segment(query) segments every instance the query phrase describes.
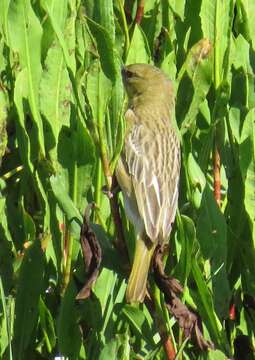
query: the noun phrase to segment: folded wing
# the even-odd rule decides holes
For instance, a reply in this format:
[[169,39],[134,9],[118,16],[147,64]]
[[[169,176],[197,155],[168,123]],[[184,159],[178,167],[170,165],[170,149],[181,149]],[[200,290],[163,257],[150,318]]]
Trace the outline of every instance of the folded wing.
[[180,159],[179,142],[174,130],[170,127],[158,129],[148,127],[144,124],[138,123],[133,125],[125,141],[125,158],[131,178],[139,212],[144,222],[145,230],[147,234],[152,241],[166,241],[169,236],[176,212],[178,197],[178,189],[180,165]]

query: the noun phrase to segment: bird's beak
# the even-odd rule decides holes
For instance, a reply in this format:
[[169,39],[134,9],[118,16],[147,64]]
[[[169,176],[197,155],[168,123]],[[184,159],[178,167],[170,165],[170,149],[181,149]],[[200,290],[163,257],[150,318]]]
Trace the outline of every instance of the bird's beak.
[[126,76],[126,68],[127,67],[123,66],[121,68],[121,73],[123,81],[125,80]]
[[127,83],[126,71],[126,67],[124,66],[122,66],[121,69],[122,81],[125,87],[126,87]]

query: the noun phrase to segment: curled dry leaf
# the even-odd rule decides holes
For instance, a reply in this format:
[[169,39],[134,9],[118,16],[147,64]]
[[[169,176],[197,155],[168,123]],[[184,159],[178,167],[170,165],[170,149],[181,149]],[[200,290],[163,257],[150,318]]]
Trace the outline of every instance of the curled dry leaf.
[[102,258],[102,254],[100,245],[93,230],[91,229],[89,221],[89,217],[90,211],[94,204],[89,204],[85,210],[83,219],[83,223],[81,227],[80,238],[84,262],[86,271],[87,271],[88,279],[85,285],[80,291],[76,297],[77,300],[89,298],[91,289],[96,280],[98,276],[100,266]]
[[192,61],[194,66],[195,66],[203,60],[209,57],[209,55],[212,49],[212,46],[209,40],[210,39],[204,38],[194,45],[191,51]]
[[154,275],[155,281],[160,290],[164,293],[165,298],[166,306],[169,312],[175,317],[178,322],[180,327],[184,330],[184,336],[190,338],[194,336],[200,349],[206,350],[210,348],[213,349],[214,345],[213,343],[204,339],[202,331],[201,321],[199,315],[192,311],[184,304],[182,302],[177,295],[183,291],[182,287],[176,279],[168,277],[165,273],[163,267],[162,257],[163,253],[163,247],[159,245],[155,250],[154,255],[153,261],[153,265]]

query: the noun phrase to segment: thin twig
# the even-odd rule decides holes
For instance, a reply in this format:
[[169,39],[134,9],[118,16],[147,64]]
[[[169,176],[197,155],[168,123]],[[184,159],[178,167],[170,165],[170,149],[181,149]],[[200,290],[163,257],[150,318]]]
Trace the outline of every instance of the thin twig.
[[110,199],[110,203],[111,211],[113,218],[115,226],[116,236],[115,246],[122,254],[126,254],[125,240],[122,223],[121,217],[119,211],[119,206],[118,202],[117,195],[114,191],[114,187],[117,186],[117,181],[115,177],[115,175],[112,180],[112,196]]
[[167,358],[167,360],[174,360],[176,355],[176,352],[171,339],[167,334],[160,334],[163,345]]
[[72,250],[73,246],[73,238],[67,225],[65,221],[64,232],[64,253],[63,260],[64,264],[63,268],[63,276],[61,290],[61,295],[63,295],[68,285],[70,280],[71,270]]
[[[168,333],[166,329],[166,326],[163,318],[160,309],[157,310],[157,301],[154,295],[153,297],[154,301],[148,296],[146,296],[145,300],[146,306],[150,312],[151,315],[154,320],[160,336],[162,344],[166,354],[167,360],[174,360],[176,355],[176,351],[171,338]],[[155,291],[159,290],[156,287]]]
[[108,196],[110,203],[111,211],[113,218],[115,227],[116,235],[117,238],[115,244],[118,249],[123,253],[125,248],[125,241],[122,224],[121,218],[119,212],[119,207],[117,197],[114,191],[117,185],[116,177],[112,174],[107,154],[101,149],[101,158],[103,167],[103,171],[106,179],[106,185]]
[[221,161],[219,151],[218,149],[216,135],[215,136],[215,140],[213,158],[213,168],[214,186],[214,196],[217,203],[220,208],[221,200],[221,184],[220,173]]
[[136,24],[140,25],[139,24],[141,23],[144,13],[144,5],[145,1],[144,0],[140,0],[137,8],[135,19]]
[[[65,220],[66,226],[65,225],[64,246],[64,255],[66,256],[64,264],[63,277],[62,293],[63,295],[69,283],[71,275],[72,265],[72,257],[74,238],[70,231],[69,226]],[[73,171],[72,179],[71,196],[72,200],[76,205],[77,201],[77,164],[74,164]]]

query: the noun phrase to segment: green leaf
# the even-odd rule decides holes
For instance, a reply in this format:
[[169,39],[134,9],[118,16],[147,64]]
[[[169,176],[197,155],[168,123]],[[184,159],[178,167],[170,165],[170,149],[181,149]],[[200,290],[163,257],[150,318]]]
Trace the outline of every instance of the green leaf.
[[210,45],[206,39],[202,39],[191,48],[186,59],[186,60],[181,69],[178,76],[178,81],[180,81],[178,88],[177,101],[176,108],[177,106],[177,118],[180,123],[181,121],[181,131],[183,134],[195,125],[196,117],[199,111],[200,106],[203,104],[210,88],[212,80],[212,57],[210,54]]
[[149,47],[145,36],[141,28],[142,27],[140,27],[136,25],[134,29],[133,35],[128,54],[126,62],[126,64],[143,63],[150,63],[151,58],[150,53]]
[[149,325],[145,315],[143,311],[131,305],[126,304],[123,308],[122,311],[123,315],[126,317],[132,328],[135,333],[140,337],[145,339],[147,343],[153,346],[153,341],[151,337],[151,333]]
[[112,43],[114,44],[115,40],[115,25],[114,20],[113,5],[113,1],[111,0],[99,0],[95,2],[94,3],[93,15],[92,19],[97,23],[103,26],[103,28],[107,30],[108,33]]
[[238,29],[243,35],[246,39],[247,41],[251,41],[252,43],[253,50],[255,50],[255,4],[253,0],[244,0],[240,1],[237,1],[236,5],[237,7],[237,18],[234,26],[238,25]]
[[69,71],[71,72],[73,78],[74,78],[75,70],[75,62],[71,52],[70,54],[69,52],[68,45],[67,43],[64,35],[61,28],[63,25],[61,21],[58,20],[61,19],[52,7],[50,1],[46,0],[45,0],[41,2],[50,19],[51,23],[63,52],[64,58]]
[[46,141],[49,149],[56,145],[60,131],[63,126],[68,126],[70,122],[70,112],[71,90],[71,85],[65,64],[62,49],[58,44],[54,43],[48,51],[45,63],[45,68],[42,75],[40,86],[40,108],[42,113],[45,117],[47,119],[48,125],[52,130],[55,138],[49,141],[50,134],[48,134]]
[[227,317],[228,311],[228,306],[230,298],[230,292],[226,270],[227,254],[227,234],[226,221],[217,204],[208,186],[206,186],[203,195],[197,226],[197,237],[200,244],[202,253],[205,259],[209,259],[211,268],[210,273],[214,297],[214,302],[218,315],[223,317]]
[[248,53],[249,55],[249,44],[245,38],[241,35],[239,34],[237,38],[236,38],[234,42],[234,46],[235,46],[232,53],[232,58],[233,64],[236,69],[243,68],[246,72],[250,70],[250,68],[251,70]]
[[106,345],[101,352],[99,358],[99,360],[117,360],[119,359],[118,354],[118,349],[120,344],[118,339],[113,339],[115,340],[112,340],[107,344]]
[[255,107],[255,92],[253,84],[254,79],[253,74],[253,69],[252,65],[251,54],[252,54],[250,45],[245,38],[240,34],[233,42],[234,46],[232,50],[231,59],[233,63],[234,68],[238,70],[238,71],[242,70],[242,73],[237,73],[234,79],[235,83],[234,82],[232,88],[233,96],[233,102],[238,105],[241,104],[249,108]]
[[231,128],[232,134],[237,142],[238,143],[240,143],[241,137],[241,129],[242,113],[240,108],[236,107],[231,107],[229,110],[229,121]]
[[176,70],[175,56],[174,51],[171,51],[170,53],[165,56],[160,66],[160,67],[169,77],[172,81],[175,81],[176,75],[177,68]]
[[9,305],[4,291],[2,280],[2,278],[0,275],[0,294],[2,307],[0,308],[1,310],[1,321],[0,328],[1,332],[0,341],[0,354],[2,357],[8,345],[9,347],[9,359],[12,360],[12,347],[11,340],[12,342],[11,335],[11,323],[13,319],[12,318],[10,302],[11,298],[9,298]]
[[209,351],[208,356],[208,360],[226,360],[226,355],[222,352],[218,350],[213,350],[215,351]]
[[[61,356],[71,360],[110,359],[130,360],[135,358],[158,360],[165,358],[159,332],[171,331],[172,343],[177,346],[179,358],[201,360],[231,358],[236,355],[235,340],[240,332],[251,337],[254,332],[254,313],[249,302],[255,294],[254,225],[254,147],[255,89],[254,85],[255,45],[254,0],[145,0],[62,0],[0,0],[0,157],[2,161],[0,168],[0,273],[2,281],[0,307],[0,359],[38,359]],[[167,272],[179,279],[184,286],[183,301],[200,314],[205,338],[214,341],[217,350],[199,351],[191,338],[182,341],[178,323],[163,308],[158,307],[153,317],[149,303],[133,306],[125,304],[126,278],[126,260],[115,247],[114,224],[108,199],[100,191],[104,183],[103,173],[109,162],[111,176],[121,151],[125,130],[125,121],[122,117],[124,95],[120,65],[127,63],[155,63],[172,80],[176,96],[176,118],[181,128],[183,164],[180,179],[179,213],[167,264]],[[75,303],[77,291],[73,279],[81,286],[86,278],[79,240],[82,215],[87,204],[95,201],[100,209],[91,213],[91,226],[102,248],[102,266],[89,298]],[[220,146],[222,201],[219,208],[213,196],[213,155],[215,133]],[[119,208],[129,252],[134,248],[135,233],[126,216],[120,195]],[[228,306],[233,300],[238,314],[234,321],[229,319]],[[135,21],[139,5],[145,7],[140,24]],[[34,248],[39,237],[41,245]]]
[[248,113],[245,119],[241,135],[240,154],[240,159],[239,159],[242,176],[245,187],[244,200],[245,208],[249,216],[252,234],[253,240],[254,245],[255,243],[255,140],[254,142],[255,134],[255,124],[254,122],[255,110],[253,107]]
[[13,258],[12,246],[13,248],[12,239],[8,227],[8,218],[6,208],[6,199],[0,196],[0,220],[1,218],[0,225],[0,246],[1,250],[0,255],[0,274],[4,288],[4,290],[8,293],[13,286]]
[[1,32],[3,35],[6,43],[9,45],[9,40],[8,21],[8,12],[10,1],[11,0],[4,0],[0,1],[0,26]]
[[114,300],[113,293],[117,281],[117,277],[116,275],[113,271],[106,268],[103,268],[93,288],[94,295],[95,294],[100,302],[103,320],[102,329],[102,333],[104,333],[112,312],[114,304]]
[[193,246],[196,235],[195,230],[195,226],[192,220],[186,216],[182,215],[177,217],[178,221],[178,229],[179,235],[181,242],[181,252],[179,261],[175,270],[175,273],[183,286],[185,286],[187,282],[191,269],[191,262],[193,254]]
[[74,150],[75,173],[76,181],[73,185],[75,193],[74,194],[75,203],[79,210],[83,213],[84,209],[88,202],[87,198],[87,193],[91,187],[94,173],[95,165],[95,153],[96,151],[94,143],[93,143],[90,135],[85,127],[78,119],[75,131],[72,131],[71,140],[73,144]]
[[122,126],[123,128],[121,115],[122,115],[124,96],[124,90],[122,81],[121,72],[120,59],[115,60],[118,65],[118,71],[116,75],[116,80],[113,86],[112,90],[112,94],[109,106],[110,110],[111,133],[113,142],[113,151],[115,150],[118,156],[118,151],[122,147],[123,137],[121,133]]
[[115,61],[115,56],[119,56],[114,52],[114,45],[112,39],[112,35],[110,35],[109,31],[101,25],[89,18],[87,18],[88,25],[96,41],[98,53],[99,53],[101,65],[105,75],[110,80],[114,82],[116,78],[116,73],[117,71]]
[[82,340],[81,337],[81,333],[79,327],[78,322],[75,305],[75,296],[77,295],[77,291],[74,285],[73,281],[70,281],[63,298],[61,303],[59,317],[57,323],[57,333],[59,350],[61,354],[76,360],[81,347]]
[[78,239],[80,235],[80,226],[82,223],[82,217],[78,210],[75,206],[72,200],[68,194],[68,191],[65,185],[63,174],[62,175],[58,174],[58,175],[50,177],[50,181],[53,192],[60,207],[62,209],[70,223],[71,229],[73,233],[74,236]]
[[[16,124],[17,136],[19,147],[20,156],[22,160],[22,162],[31,173],[33,172],[33,166],[31,160],[31,146],[29,137],[26,130],[25,121],[24,107],[23,96],[27,97],[27,92],[26,69],[25,69],[18,73],[15,84],[14,93],[14,102],[17,109],[18,115],[15,119]],[[35,150],[35,146],[32,146],[32,151]]]
[[86,205],[87,205],[86,195],[88,190],[91,186],[93,176],[93,172],[95,164],[95,147],[87,130],[77,117],[75,120],[75,125],[70,129],[63,126],[59,135],[57,150],[58,154],[58,161],[62,168],[58,169],[57,173],[61,174],[62,180],[66,189],[66,191],[70,196],[76,207],[83,213]]
[[209,38],[213,45],[215,42],[215,30],[216,16],[216,12],[218,0],[204,0],[203,2],[202,0],[200,15],[202,28],[204,37]]
[[221,337],[221,326],[214,312],[213,308],[213,304],[211,295],[204,279],[201,271],[197,263],[195,257],[192,260],[192,273],[197,286],[200,297],[200,302],[201,300],[202,306],[199,310],[202,315],[203,320],[208,324],[208,327],[211,333],[212,338],[219,344],[221,344],[223,339]]
[[180,17],[182,21],[184,20],[185,8],[186,4],[186,0],[176,0],[172,1],[169,0],[169,5],[172,9],[173,12]]
[[[232,24],[233,10],[233,0],[220,1],[222,0],[202,0],[200,15],[203,34],[205,38],[209,39],[213,47],[214,51],[214,78],[215,86],[217,89],[223,79],[224,79],[226,70],[228,70],[224,58],[230,42],[230,36]],[[226,21],[221,21],[223,17]]]
[[[102,70],[98,61],[95,61],[90,68],[87,78],[87,95],[93,118],[94,126],[98,131],[99,143],[100,148],[101,158],[109,159],[109,155],[110,151],[107,149],[112,147],[111,140],[108,147],[107,141],[108,140],[106,136],[105,126],[106,118],[106,109],[111,93],[112,85],[111,81],[107,78]],[[111,135],[111,132],[109,131],[108,135]]]
[[34,222],[32,218],[26,210],[25,211],[23,204],[22,207],[22,211],[24,226],[24,232],[26,235],[26,242],[33,242],[35,239],[36,234],[36,230]]
[[194,205],[198,210],[199,208],[201,203],[203,191],[205,187],[206,183],[206,180],[204,175],[198,164],[195,160],[192,154],[193,153],[189,153],[187,162],[188,168],[187,167],[190,183],[192,187],[191,192],[192,190],[192,200]]
[[56,337],[53,318],[50,312],[42,298],[40,296],[39,305],[39,315],[40,325],[42,329],[44,337],[48,352],[51,353],[56,344]]
[[27,96],[34,122],[38,130],[38,140],[42,154],[45,155],[43,125],[39,110],[39,84],[42,71],[41,62],[41,50],[40,46],[42,37],[42,28],[39,21],[34,12],[29,0],[17,0],[12,2],[11,0],[8,15],[8,25],[11,30],[10,33],[10,42],[12,50],[18,52],[21,66],[24,71],[25,80],[28,84],[27,89],[28,91]]
[[1,167],[2,158],[5,153],[6,148],[7,144],[7,133],[6,128],[7,122],[6,124],[7,116],[7,98],[6,94],[2,91],[0,91],[0,165]]
[[[155,44],[155,40],[159,35],[162,29],[162,22],[163,12],[167,17],[167,14],[165,14],[164,10],[161,11],[161,4],[157,1],[154,0],[150,1],[147,0],[144,4],[144,15],[142,19],[142,29],[146,37],[146,41],[148,42],[151,53],[153,53]],[[157,60],[158,61],[161,57],[162,56],[158,56],[159,50],[158,48],[157,51],[157,57],[155,54],[154,56]],[[169,10],[166,3],[166,6],[167,10],[166,13],[170,11]]]
[[38,312],[39,298],[42,290],[44,269],[44,257],[39,242],[35,241],[26,251],[21,267],[20,271],[16,301],[15,312],[14,335],[14,345],[16,350],[17,358],[18,359],[22,360],[24,352],[31,340],[31,336],[38,319]]
[[87,77],[87,95],[92,112],[93,120],[97,123],[103,121],[105,115],[106,109],[107,104],[111,94],[112,83],[105,75],[103,71],[101,70],[99,61],[95,61],[89,69]]
[[51,14],[54,19],[55,22],[59,24],[58,25],[62,32],[64,33],[66,25],[67,16],[68,12],[68,0],[62,0],[61,3],[57,0],[43,0],[42,3],[43,7],[49,7],[51,10]]

